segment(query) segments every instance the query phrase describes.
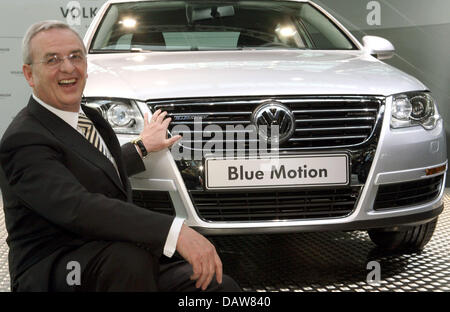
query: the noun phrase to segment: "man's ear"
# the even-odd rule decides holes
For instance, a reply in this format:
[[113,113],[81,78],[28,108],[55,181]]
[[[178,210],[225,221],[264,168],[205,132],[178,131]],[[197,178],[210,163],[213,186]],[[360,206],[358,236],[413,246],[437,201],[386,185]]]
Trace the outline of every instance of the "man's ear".
[[27,64],[24,64],[23,67],[22,66],[24,76],[31,88],[32,87],[33,89],[34,85],[34,82],[32,73],[32,69],[31,65]]

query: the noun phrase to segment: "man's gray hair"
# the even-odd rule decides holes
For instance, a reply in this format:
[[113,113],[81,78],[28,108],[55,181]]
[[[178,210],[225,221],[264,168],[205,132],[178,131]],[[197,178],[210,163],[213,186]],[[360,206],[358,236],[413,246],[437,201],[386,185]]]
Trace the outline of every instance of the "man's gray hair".
[[30,44],[32,38],[40,32],[52,29],[67,29],[73,32],[79,39],[83,46],[84,52],[86,53],[83,41],[79,34],[67,24],[63,22],[55,20],[45,20],[47,21],[42,21],[34,24],[29,27],[23,39],[22,46],[22,55],[24,64],[32,64],[32,58]]

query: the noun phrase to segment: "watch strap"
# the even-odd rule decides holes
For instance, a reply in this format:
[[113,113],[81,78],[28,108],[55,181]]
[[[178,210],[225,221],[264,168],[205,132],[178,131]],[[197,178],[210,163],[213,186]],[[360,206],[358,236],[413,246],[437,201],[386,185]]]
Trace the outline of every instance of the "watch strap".
[[148,154],[148,152],[141,138],[139,136],[138,138],[132,141],[132,143],[136,145],[139,149],[141,152],[143,157],[146,157]]

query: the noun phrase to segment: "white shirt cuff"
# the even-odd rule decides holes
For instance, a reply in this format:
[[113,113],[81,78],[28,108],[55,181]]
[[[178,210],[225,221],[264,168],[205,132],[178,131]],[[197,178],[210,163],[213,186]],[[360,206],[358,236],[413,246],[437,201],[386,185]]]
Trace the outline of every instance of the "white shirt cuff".
[[167,257],[172,257],[175,252],[178,239],[180,231],[184,221],[186,221],[182,218],[176,217],[175,218],[172,224],[164,247],[163,254]]

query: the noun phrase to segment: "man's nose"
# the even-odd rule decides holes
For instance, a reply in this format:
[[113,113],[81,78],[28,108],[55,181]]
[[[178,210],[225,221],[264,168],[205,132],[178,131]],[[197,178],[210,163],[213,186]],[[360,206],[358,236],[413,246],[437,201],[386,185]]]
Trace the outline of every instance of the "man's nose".
[[60,71],[70,73],[74,71],[75,67],[72,63],[68,58],[63,58],[62,62],[60,66]]

